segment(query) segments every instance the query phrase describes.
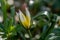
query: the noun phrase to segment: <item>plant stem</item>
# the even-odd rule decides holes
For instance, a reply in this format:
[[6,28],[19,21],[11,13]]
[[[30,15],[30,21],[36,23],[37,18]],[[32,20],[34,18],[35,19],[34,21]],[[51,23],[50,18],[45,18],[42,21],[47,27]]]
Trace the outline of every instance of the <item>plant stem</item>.
[[30,38],[30,40],[32,40],[32,35],[29,29],[28,31]]

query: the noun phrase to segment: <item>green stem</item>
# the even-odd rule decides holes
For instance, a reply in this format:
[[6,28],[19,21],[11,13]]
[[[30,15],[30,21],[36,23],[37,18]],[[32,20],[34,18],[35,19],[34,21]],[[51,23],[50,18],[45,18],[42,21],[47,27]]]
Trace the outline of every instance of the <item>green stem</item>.
[[14,4],[13,7],[12,5],[10,9],[11,11],[11,16],[12,22],[11,23],[12,25],[15,24],[15,17],[14,19],[15,13],[15,9]]
[[3,14],[4,20],[4,24],[6,22],[7,18],[7,11],[6,4],[4,0],[1,0],[1,7]]
[[[8,24],[7,17],[7,11],[6,0],[0,0],[1,4],[1,9],[3,13],[3,17],[4,21],[3,23],[5,28],[4,29],[6,30]],[[5,32],[6,32],[6,31],[5,30]]]
[[30,40],[32,40],[32,35],[29,29],[28,31],[30,38]]

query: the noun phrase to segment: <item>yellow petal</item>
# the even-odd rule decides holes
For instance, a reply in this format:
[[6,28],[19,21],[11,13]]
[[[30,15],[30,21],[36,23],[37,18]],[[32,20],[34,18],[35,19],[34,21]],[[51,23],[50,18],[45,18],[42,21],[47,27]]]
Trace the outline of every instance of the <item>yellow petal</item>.
[[20,19],[23,25],[26,26],[26,22],[27,24],[26,20],[27,22],[25,15],[19,10]]
[[28,11],[26,7],[26,16],[19,10],[20,19],[22,23],[25,28],[30,28],[30,20],[31,20],[29,11]]
[[30,11],[29,13],[27,6],[25,10],[26,10],[26,17],[28,22],[28,26],[30,26],[31,16],[30,15]]

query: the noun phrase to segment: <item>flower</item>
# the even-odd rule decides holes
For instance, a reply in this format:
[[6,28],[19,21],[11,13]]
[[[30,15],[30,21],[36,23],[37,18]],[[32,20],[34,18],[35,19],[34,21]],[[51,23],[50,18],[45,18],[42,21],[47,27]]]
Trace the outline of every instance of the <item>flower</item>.
[[25,8],[26,12],[26,15],[25,15],[20,11],[22,10],[19,10],[19,14],[20,20],[24,27],[29,29],[30,27],[30,23],[31,19],[30,12],[29,13],[28,8]]

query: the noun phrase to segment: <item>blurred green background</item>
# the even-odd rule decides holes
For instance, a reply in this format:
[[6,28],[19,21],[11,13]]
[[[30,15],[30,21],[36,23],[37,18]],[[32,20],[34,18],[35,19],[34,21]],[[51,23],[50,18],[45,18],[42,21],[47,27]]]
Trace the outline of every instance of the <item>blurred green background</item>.
[[[0,0],[0,40],[60,40],[60,0]],[[29,29],[24,27],[24,26],[21,22],[21,20],[19,14],[19,10],[21,10],[26,17],[25,13],[26,15],[25,10],[26,12],[25,8],[27,7],[29,12],[31,16],[31,19],[30,24],[31,24],[29,28]],[[28,25],[28,20],[27,23]]]

